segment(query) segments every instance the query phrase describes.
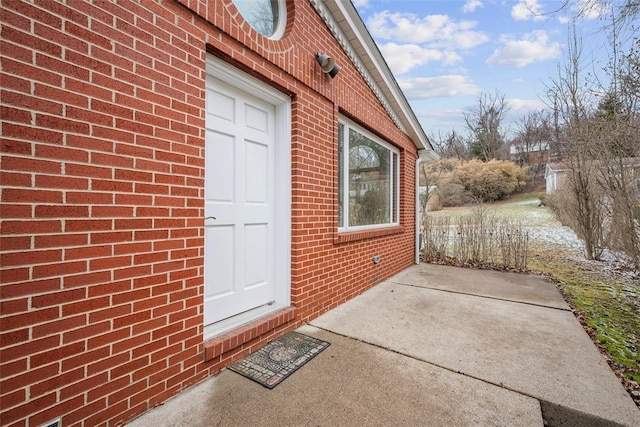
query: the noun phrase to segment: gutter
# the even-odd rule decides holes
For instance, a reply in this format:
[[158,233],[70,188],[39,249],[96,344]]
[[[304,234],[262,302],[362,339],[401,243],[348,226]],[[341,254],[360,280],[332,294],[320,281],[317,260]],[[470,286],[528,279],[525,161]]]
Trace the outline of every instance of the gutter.
[[415,246],[414,250],[415,256],[414,261],[415,265],[420,263],[420,199],[419,195],[420,173],[420,164],[423,162],[431,162],[440,159],[440,156],[431,149],[419,149],[415,165]]
[[416,160],[415,167],[415,246],[414,250],[415,255],[414,262],[416,264],[420,264],[420,205],[419,190],[420,166],[422,153],[428,150],[424,149],[419,149],[418,152],[418,156]]

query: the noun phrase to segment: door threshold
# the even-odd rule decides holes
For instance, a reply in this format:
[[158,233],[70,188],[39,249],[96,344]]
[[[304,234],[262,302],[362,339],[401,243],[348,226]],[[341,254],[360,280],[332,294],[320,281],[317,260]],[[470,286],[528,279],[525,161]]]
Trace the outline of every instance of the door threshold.
[[278,331],[283,332],[295,325],[296,313],[294,307],[286,306],[272,313],[267,314],[210,338],[204,341],[204,362],[215,360],[217,357],[220,362],[223,354],[237,351],[248,343],[259,346],[263,343],[266,344],[268,340],[274,338],[274,334]]
[[263,305],[231,317],[206,326],[204,328],[204,341],[208,340],[260,318],[281,310],[287,306],[275,303]]

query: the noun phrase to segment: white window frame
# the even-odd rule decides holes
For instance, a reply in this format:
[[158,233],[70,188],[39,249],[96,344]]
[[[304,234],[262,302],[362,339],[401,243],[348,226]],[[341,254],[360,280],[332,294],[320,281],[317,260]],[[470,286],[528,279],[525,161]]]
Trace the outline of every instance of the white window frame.
[[287,18],[287,13],[286,0],[278,0],[279,13],[278,18],[278,22],[276,25],[276,29],[272,35],[267,38],[274,40],[279,40],[284,34],[286,28]]
[[256,32],[262,36],[272,40],[279,40],[284,34],[286,28],[287,18],[287,13],[286,0],[276,0],[277,5],[278,9],[278,20],[275,24],[275,28],[273,34],[267,36],[261,33],[248,21],[235,3],[234,4],[240,13],[242,19],[246,21]]
[[[344,126],[342,146],[343,148],[342,160],[344,163],[342,166],[342,175],[338,181],[338,185],[342,185],[342,204],[343,208],[342,213],[343,217],[342,226],[338,225],[338,232],[347,232],[377,229],[395,227],[399,225],[400,209],[400,152],[397,148],[348,119],[344,117],[340,116],[338,122],[338,131],[340,124]],[[390,161],[390,176],[393,181],[389,187],[391,189],[389,197],[390,215],[391,221],[387,223],[355,226],[349,225],[349,162],[350,154],[349,137],[350,129],[356,131],[389,151]],[[340,137],[340,131],[336,137]],[[398,198],[394,203],[394,197]],[[338,218],[338,224],[340,224],[340,218]],[[339,211],[337,215],[342,215]],[[337,196],[340,197],[340,191]]]

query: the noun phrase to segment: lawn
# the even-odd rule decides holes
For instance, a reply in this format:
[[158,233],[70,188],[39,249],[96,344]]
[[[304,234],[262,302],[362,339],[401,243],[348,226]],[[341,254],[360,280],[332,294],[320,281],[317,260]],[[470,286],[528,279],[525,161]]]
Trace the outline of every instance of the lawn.
[[[607,261],[587,261],[583,255],[581,242],[572,231],[558,222],[549,209],[539,206],[538,193],[524,195],[487,206],[497,216],[522,220],[529,232],[529,246],[528,267],[531,272],[547,275],[556,282],[559,289],[589,333],[636,402],[640,407],[640,390],[637,385],[640,380],[640,282],[637,273],[618,263],[615,256],[610,256]],[[428,215],[457,217],[470,214],[472,206],[447,208]]]

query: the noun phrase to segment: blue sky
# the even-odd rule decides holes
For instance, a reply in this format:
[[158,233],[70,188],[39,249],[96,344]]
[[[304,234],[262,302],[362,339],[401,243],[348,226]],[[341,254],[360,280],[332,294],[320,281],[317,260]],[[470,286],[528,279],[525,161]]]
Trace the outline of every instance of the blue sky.
[[[463,112],[477,105],[478,96],[483,92],[493,95],[498,90],[507,100],[511,109],[504,123],[513,131],[517,120],[530,111],[544,108],[545,81],[558,76],[558,65],[565,50],[570,18],[584,3],[595,0],[574,0],[570,6],[559,11],[562,1],[526,0],[352,0],[355,6],[381,51],[426,132],[431,136],[448,133],[453,129],[466,134]],[[597,4],[586,9],[582,7],[582,17],[576,22],[581,34],[586,71],[600,73],[608,56],[606,34],[601,30],[603,23],[601,16],[607,14],[605,9]]]

